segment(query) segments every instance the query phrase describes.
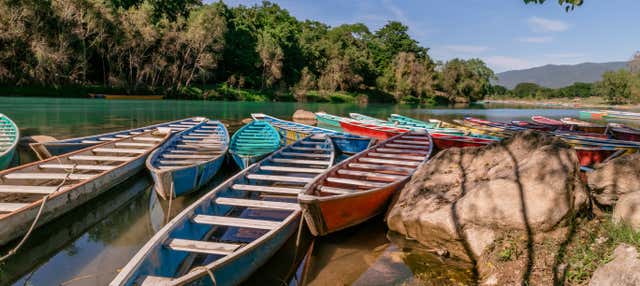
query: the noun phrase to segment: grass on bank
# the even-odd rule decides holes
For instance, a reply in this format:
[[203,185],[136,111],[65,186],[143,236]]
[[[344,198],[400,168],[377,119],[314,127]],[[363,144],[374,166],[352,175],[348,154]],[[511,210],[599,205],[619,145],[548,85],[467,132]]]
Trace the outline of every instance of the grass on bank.
[[625,224],[613,222],[610,217],[590,222],[587,227],[579,231],[571,242],[566,255],[565,261],[568,267],[565,278],[566,285],[586,285],[597,268],[611,261],[613,252],[616,247],[623,243],[636,247],[640,252],[640,232]]

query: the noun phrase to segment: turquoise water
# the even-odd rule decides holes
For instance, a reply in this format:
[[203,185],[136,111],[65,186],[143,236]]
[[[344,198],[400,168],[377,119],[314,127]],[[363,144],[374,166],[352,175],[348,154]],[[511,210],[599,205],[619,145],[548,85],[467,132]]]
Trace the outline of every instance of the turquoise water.
[[[153,234],[158,225],[162,225],[168,205],[153,203],[150,180],[144,172],[92,202],[37,230],[20,252],[0,267],[0,285],[106,285],[121,268]],[[23,136],[48,135],[59,139],[101,133],[193,116],[202,116],[222,120],[232,132],[241,126],[240,121],[254,112],[261,112],[288,119],[296,109],[326,112],[345,116],[352,111],[382,118],[393,112],[422,119],[435,118],[446,120],[470,116],[502,121],[526,119],[533,115],[542,115],[551,117],[578,116],[578,111],[569,109],[538,109],[497,106],[490,107],[476,106],[425,108],[397,105],[311,104],[270,102],[266,103],[194,101],[121,101],[85,99],[17,98],[0,97],[0,111],[14,120],[19,127]],[[405,246],[401,247],[388,237],[380,217],[366,224],[316,241],[307,279],[311,285],[388,285],[420,282],[437,285],[453,279],[463,284],[467,278],[463,269],[447,277],[432,278],[439,269],[459,269],[448,264],[438,265],[438,260],[415,254],[421,252]],[[306,249],[295,250],[292,242],[246,284],[253,285],[281,285],[279,281],[285,281],[294,263],[293,255],[303,253]],[[171,217],[236,171],[233,163],[229,163],[207,188],[179,199],[172,205]],[[23,150],[23,164],[31,159]],[[302,245],[308,245],[311,240],[307,237]]]

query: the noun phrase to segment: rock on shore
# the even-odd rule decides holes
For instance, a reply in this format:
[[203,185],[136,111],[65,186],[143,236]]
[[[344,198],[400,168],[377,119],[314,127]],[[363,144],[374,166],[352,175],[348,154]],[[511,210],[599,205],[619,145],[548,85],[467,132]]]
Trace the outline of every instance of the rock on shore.
[[299,109],[294,112],[294,113],[292,117],[294,122],[302,123],[304,124],[313,125],[317,124],[315,115],[313,112],[300,109]]
[[621,244],[615,249],[612,261],[598,268],[592,277],[589,284],[591,286],[635,286],[640,285],[640,259],[638,259],[638,253],[635,247],[624,244]]
[[475,260],[498,238],[508,231],[521,231],[533,234],[552,231],[560,226],[564,226],[570,217],[588,204],[588,195],[579,177],[579,165],[575,152],[557,138],[533,132],[524,132],[502,142],[481,148],[452,148],[439,153],[427,164],[420,168],[402,191],[389,212],[387,218],[389,228],[419,242],[428,247],[442,249],[454,256],[464,259]]
[[601,164],[596,167],[594,172],[588,174],[588,185],[596,202],[602,205],[609,206],[613,206],[620,197],[629,193],[640,191],[640,152],[619,157],[605,164]]

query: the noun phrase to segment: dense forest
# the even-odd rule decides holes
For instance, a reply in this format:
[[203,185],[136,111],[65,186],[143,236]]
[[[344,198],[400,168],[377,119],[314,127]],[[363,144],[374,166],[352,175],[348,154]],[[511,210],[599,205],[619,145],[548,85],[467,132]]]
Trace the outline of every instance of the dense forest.
[[201,98],[233,100],[364,101],[385,101],[414,103],[445,102],[466,102],[480,99],[492,92],[491,80],[495,74],[479,59],[454,59],[443,63],[432,59],[427,48],[422,46],[408,34],[408,27],[392,20],[379,30],[371,31],[364,23],[346,24],[334,27],[315,21],[300,21],[276,4],[264,1],[261,5],[229,7],[223,1],[206,5],[197,0],[0,0],[0,88],[20,94],[30,90],[39,95],[58,91],[63,95],[90,91],[117,92],[132,94],[158,93],[175,98]]

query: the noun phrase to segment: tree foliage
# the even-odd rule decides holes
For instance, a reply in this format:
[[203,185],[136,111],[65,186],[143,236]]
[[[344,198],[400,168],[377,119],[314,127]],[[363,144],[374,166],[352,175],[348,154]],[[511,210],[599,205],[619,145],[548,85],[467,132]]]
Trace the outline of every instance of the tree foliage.
[[626,70],[620,70],[618,71],[609,71],[604,73],[601,81],[596,84],[595,89],[596,94],[602,96],[608,103],[615,104],[622,104],[636,102],[640,99],[640,79],[637,74],[632,73]]
[[427,49],[410,36],[408,27],[393,20],[374,32],[362,23],[343,24],[334,27],[315,21],[300,21],[276,4],[266,1],[256,5],[229,7],[221,1],[204,5],[198,0],[23,0],[0,0],[0,86],[47,86],[94,85],[123,89],[127,92],[158,92],[176,96],[189,96],[195,87],[202,89],[224,84],[226,88],[243,88],[262,91],[271,94],[293,92],[297,98],[304,99],[304,94],[310,92],[353,94],[369,94],[381,98],[394,98],[399,101],[427,102],[437,95],[455,101],[478,100],[491,91],[490,81],[494,73],[479,60],[453,60],[440,67],[430,57]]

